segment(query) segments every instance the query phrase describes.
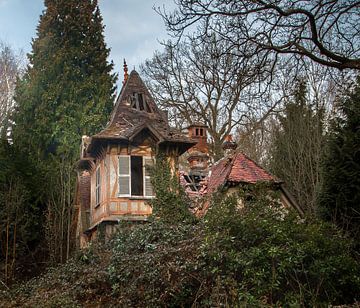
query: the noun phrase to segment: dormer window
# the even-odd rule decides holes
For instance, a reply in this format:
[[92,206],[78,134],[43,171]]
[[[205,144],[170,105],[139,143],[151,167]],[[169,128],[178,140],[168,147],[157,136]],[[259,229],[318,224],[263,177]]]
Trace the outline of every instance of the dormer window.
[[146,101],[143,93],[138,93],[134,92],[131,98],[131,107],[135,109],[140,111],[144,111],[150,113],[152,113],[152,110],[149,105],[147,101]]

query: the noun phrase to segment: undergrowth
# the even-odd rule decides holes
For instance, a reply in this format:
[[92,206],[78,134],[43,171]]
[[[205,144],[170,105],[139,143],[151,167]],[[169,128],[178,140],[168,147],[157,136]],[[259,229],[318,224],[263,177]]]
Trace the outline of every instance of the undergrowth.
[[220,196],[215,198],[205,218],[199,221],[189,219],[170,221],[171,207],[167,208],[166,219],[156,216],[146,224],[122,223],[111,241],[105,245],[95,243],[72,258],[67,264],[50,269],[47,274],[0,294],[0,306],[9,307],[25,306],[30,307],[168,307],[274,307],[313,307],[353,303],[359,300],[360,288],[359,264],[353,255],[352,242],[332,225],[310,219],[301,219],[296,215],[280,207],[276,197],[266,186],[239,189],[238,195],[228,197]]

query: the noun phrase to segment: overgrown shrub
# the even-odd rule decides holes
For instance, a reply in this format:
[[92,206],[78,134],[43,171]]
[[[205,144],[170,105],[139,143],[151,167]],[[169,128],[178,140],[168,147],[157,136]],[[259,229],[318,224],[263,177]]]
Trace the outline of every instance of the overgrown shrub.
[[195,279],[194,267],[198,254],[197,249],[200,243],[201,230],[196,226],[188,224],[171,225],[160,220],[156,220],[148,224],[132,226],[122,226],[112,242],[113,250],[111,264],[109,268],[110,280],[112,284],[114,293],[118,301],[119,305],[151,307],[158,306],[171,306],[191,305],[194,300],[194,290],[198,289],[199,281]]
[[190,201],[188,198],[179,182],[178,176],[172,173],[168,159],[161,153],[157,155],[155,165],[150,169],[152,186],[154,187],[155,199],[151,200],[150,204],[153,209],[153,216],[161,219],[162,221],[172,223],[170,224],[193,222],[196,220],[189,210],[189,205]]
[[[241,189],[238,195],[225,198],[211,208],[205,221],[206,239],[202,246],[202,256],[209,265],[209,271],[220,277],[230,278],[235,282],[236,296],[236,303],[283,305],[300,305],[311,306],[332,303],[352,303],[360,293],[360,278],[359,265],[352,256],[352,242],[331,225],[315,220],[302,220],[294,213],[286,214],[277,201],[276,194],[261,186]],[[239,207],[238,202],[239,198],[248,200],[244,207]]]
[[169,307],[244,307],[267,307],[271,306],[292,307],[314,307],[351,303],[359,299],[360,283],[359,265],[352,255],[352,242],[332,225],[311,219],[302,220],[289,210],[282,209],[275,195],[267,186],[242,187],[237,194],[227,197],[219,195],[215,198],[205,219],[196,224],[175,222],[171,224],[169,220],[155,219],[147,223],[136,223],[122,222],[112,241],[104,246],[99,241],[66,263],[51,270],[46,274],[9,292],[6,299],[0,292],[0,306],[10,307],[25,306],[37,307],[70,306],[80,306]]

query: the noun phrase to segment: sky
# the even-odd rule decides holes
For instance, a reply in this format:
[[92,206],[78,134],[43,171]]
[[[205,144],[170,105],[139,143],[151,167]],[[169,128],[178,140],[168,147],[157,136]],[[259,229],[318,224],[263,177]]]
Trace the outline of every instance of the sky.
[[[153,9],[153,7],[164,7],[169,10],[176,8],[172,0],[99,0],[100,9],[105,27],[105,39],[107,46],[111,48],[110,59],[115,63],[115,71],[120,73],[119,78],[121,83],[123,68],[122,70],[123,59],[125,58],[128,64],[130,70],[137,67],[146,59],[151,57],[155,50],[161,50],[162,48],[159,42],[168,39],[165,27],[162,19]],[[26,53],[31,52],[31,40],[35,37],[40,15],[44,9],[43,0],[0,0],[0,39],[17,50],[22,50]]]

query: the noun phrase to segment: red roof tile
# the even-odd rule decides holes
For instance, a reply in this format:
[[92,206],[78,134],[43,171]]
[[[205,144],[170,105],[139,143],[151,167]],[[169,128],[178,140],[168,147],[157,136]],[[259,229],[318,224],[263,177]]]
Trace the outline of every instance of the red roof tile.
[[220,160],[212,167],[209,175],[207,191],[208,193],[212,193],[216,191],[220,186],[225,184],[229,182],[234,183],[249,183],[254,184],[258,182],[271,182],[280,183],[281,181],[276,178],[269,173],[244,154],[240,152],[236,152]]

